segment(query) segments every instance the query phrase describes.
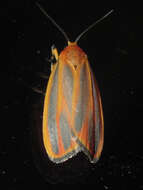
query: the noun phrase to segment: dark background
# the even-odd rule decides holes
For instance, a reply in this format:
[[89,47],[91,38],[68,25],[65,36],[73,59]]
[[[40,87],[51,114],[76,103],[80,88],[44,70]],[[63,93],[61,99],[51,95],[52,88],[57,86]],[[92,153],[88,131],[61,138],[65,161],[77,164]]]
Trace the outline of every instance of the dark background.
[[[39,78],[39,73],[45,73],[48,77],[50,73],[50,63],[47,62],[51,55],[51,45],[55,44],[59,52],[66,46],[66,42],[63,36],[57,29],[41,12],[34,1],[15,0],[9,1],[6,7],[1,9],[2,20],[1,24],[2,28],[1,42],[4,51],[1,60],[3,66],[1,69],[2,94],[4,95],[1,106],[2,113],[1,120],[1,141],[2,139],[0,154],[0,184],[5,183],[5,189],[19,189],[24,185],[36,187],[40,184],[40,189],[47,187],[51,184],[94,184],[95,189],[117,189],[124,190],[132,188],[135,189],[143,189],[143,180],[141,180],[143,171],[142,130],[142,94],[141,90],[142,86],[142,82],[141,78],[142,74],[141,48],[142,40],[141,35],[142,28],[141,28],[143,17],[140,10],[135,7],[136,4],[115,2],[116,4],[105,1],[75,1],[63,1],[52,2],[44,0],[39,1],[40,5],[45,9],[66,32],[69,37],[72,41],[87,27],[113,8],[115,12],[90,31],[79,41],[79,45],[87,54],[92,68],[99,85],[103,106],[105,125],[105,142],[103,151],[101,158],[97,164],[91,165],[83,154],[80,154],[68,161],[64,164],[58,165],[51,163],[43,152],[40,133],[42,112],[43,96],[33,91],[32,88],[35,87],[41,90],[45,90],[47,80]],[[8,29],[6,26],[6,21],[8,21]]]

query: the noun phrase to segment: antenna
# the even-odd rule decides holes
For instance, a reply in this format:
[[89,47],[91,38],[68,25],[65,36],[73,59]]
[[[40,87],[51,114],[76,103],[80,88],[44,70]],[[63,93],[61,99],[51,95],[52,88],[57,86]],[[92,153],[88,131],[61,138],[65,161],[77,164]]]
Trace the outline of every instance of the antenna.
[[40,9],[43,14],[53,23],[64,36],[67,42],[69,42],[69,39],[67,35],[61,27],[57,24],[53,18],[49,16],[45,10],[41,7],[39,3],[36,2],[36,4]]
[[113,12],[114,10],[113,9],[110,11],[105,15],[98,20],[92,24],[86,29],[76,38],[75,42],[78,42],[81,37],[91,29],[97,24],[100,22]]

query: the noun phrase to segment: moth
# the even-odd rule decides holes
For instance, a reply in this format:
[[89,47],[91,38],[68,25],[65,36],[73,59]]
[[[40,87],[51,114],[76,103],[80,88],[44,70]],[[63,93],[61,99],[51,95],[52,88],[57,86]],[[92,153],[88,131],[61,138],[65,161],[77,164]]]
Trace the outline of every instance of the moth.
[[56,61],[51,67],[51,72],[47,86],[44,102],[43,117],[43,130],[42,128],[44,146],[50,160],[56,163],[61,163],[76,155],[78,152],[82,151],[86,154],[89,159],[91,163],[96,163],[100,156],[103,148],[104,136],[104,126],[103,113],[100,92],[96,81],[88,60],[88,57],[84,51],[79,47],[77,43],[82,36],[99,22],[113,12],[113,10],[107,13],[107,14],[91,25],[78,36],[74,42],[70,41],[67,35],[63,30],[44,10],[39,4],[37,4],[40,9],[62,33],[66,39],[68,45],[59,54],[55,46],[52,46],[52,56]]

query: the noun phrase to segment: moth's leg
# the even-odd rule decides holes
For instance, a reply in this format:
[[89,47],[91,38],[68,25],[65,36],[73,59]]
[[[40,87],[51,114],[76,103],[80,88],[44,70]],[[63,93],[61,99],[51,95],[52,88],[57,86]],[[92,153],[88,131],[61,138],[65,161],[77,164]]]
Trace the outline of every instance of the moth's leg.
[[[58,53],[57,49],[54,44],[53,46],[52,44],[51,48],[51,52],[52,52],[51,58],[47,61],[51,63],[51,73],[53,69],[54,68],[58,61],[59,56]],[[45,93],[43,91],[36,87],[31,87],[31,89],[37,93],[39,93],[45,95]],[[45,75],[44,73],[38,72],[37,75],[42,78],[45,79],[49,79],[49,76]]]
[[35,92],[39,94],[41,94],[45,96],[45,92],[44,92],[38,88],[36,87],[31,87],[31,89]]
[[[52,54],[50,58],[51,59],[47,59],[45,60],[51,64],[51,73],[54,67],[58,61],[58,53],[57,49],[54,44],[51,46],[51,52]],[[45,79],[49,79],[49,76],[41,72],[37,72],[36,75],[37,75],[41,78]]]
[[51,59],[50,63],[51,61],[51,73],[53,69],[58,61],[59,56],[58,53],[57,49],[54,44],[51,46],[51,50],[52,54],[50,61]]
[[36,76],[37,74],[40,78],[45,79],[49,79],[49,76],[41,72],[36,72]]

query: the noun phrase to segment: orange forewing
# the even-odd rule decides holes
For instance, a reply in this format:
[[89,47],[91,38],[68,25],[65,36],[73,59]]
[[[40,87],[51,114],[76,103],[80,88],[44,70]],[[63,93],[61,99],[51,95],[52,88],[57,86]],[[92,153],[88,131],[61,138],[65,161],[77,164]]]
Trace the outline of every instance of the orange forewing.
[[91,70],[87,59],[85,59],[85,61],[82,65],[81,64],[77,70],[77,74],[75,78],[75,85],[73,93],[73,103],[72,124],[72,128],[74,136],[77,138],[77,142],[80,146],[83,151],[87,154],[91,162],[96,162],[99,158],[103,145],[103,116],[100,95],[97,85],[95,81]]
[[[45,148],[51,160],[57,163],[62,162],[68,159],[68,157],[71,157],[76,154],[79,150],[78,145],[73,139],[70,132],[71,124],[71,116],[70,111],[68,105],[67,99],[65,96],[65,92],[68,92],[70,87],[67,85],[69,84],[65,85],[64,81],[68,81],[64,79],[65,74],[63,73],[64,69],[64,63],[57,63],[52,72],[50,76],[46,92],[44,104],[43,121],[43,139]],[[64,131],[63,127],[68,128],[69,138],[68,140],[70,144],[67,148],[67,150],[64,146],[64,140],[62,134],[65,133],[60,131]],[[72,71],[72,68],[69,67],[71,66],[65,65],[70,68],[71,73],[71,77],[74,78]],[[66,126],[60,125],[60,123],[64,122],[65,124],[65,118],[67,123]],[[70,102],[73,100],[69,100]]]
[[101,101],[100,94],[96,82],[94,78],[86,55],[75,43],[72,43],[64,49],[61,53],[59,57],[58,63],[54,66],[49,80],[44,103],[43,122],[43,137],[45,149],[48,154],[50,159],[54,162],[58,163],[63,162],[73,156],[78,152],[82,150],[89,158],[91,162],[95,162],[98,160],[102,150],[103,144],[103,117]]

